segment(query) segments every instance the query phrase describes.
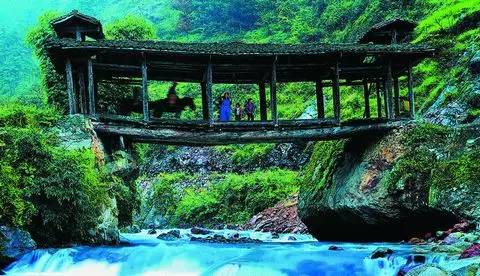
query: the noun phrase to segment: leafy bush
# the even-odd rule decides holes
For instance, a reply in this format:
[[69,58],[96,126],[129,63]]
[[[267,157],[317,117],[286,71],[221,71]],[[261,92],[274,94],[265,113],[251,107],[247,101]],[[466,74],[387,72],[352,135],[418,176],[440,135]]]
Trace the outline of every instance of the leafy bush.
[[210,183],[207,188],[190,188],[185,191],[185,194],[179,202],[175,211],[174,223],[178,225],[186,224],[190,225],[203,224],[207,225],[235,223],[243,223],[257,213],[296,192],[298,188],[297,172],[284,170],[273,170],[269,171],[260,171],[242,175],[232,174],[227,174],[216,183]]
[[58,146],[58,140],[55,134],[41,127],[49,125],[58,120],[58,114],[51,108],[38,108],[13,104],[6,107],[0,106],[0,156],[0,187],[2,191],[0,198],[0,224],[23,227],[29,230],[33,238],[43,245],[52,245],[86,241],[88,230],[94,227],[103,207],[109,204],[109,193],[106,174],[96,165],[96,158],[91,150],[66,150]]

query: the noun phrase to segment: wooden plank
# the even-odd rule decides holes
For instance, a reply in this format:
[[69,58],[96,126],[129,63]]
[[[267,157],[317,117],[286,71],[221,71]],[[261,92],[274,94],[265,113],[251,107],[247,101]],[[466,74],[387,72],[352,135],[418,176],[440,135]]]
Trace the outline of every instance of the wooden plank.
[[390,59],[389,59],[387,67],[386,83],[387,101],[387,107],[388,105],[387,112],[387,118],[392,120],[395,116],[394,115],[394,110],[393,91],[393,86],[392,81],[393,83],[392,67],[392,63]]
[[208,100],[207,95],[207,89],[206,82],[201,82],[201,86],[202,106],[202,111],[203,119],[206,121],[210,120],[209,119]]
[[263,130],[250,130],[252,131],[239,130],[235,132],[212,131],[207,130],[203,131],[187,131],[167,129],[147,129],[140,127],[135,127],[108,125],[102,123],[94,122],[94,128],[97,133],[112,136],[123,136],[130,141],[178,145],[203,146],[234,144],[261,143],[278,143],[315,141],[348,138],[364,135],[372,135],[381,133],[405,125],[409,121],[391,121],[380,123],[372,123],[361,125],[337,125],[323,128],[301,129],[283,130],[279,129]]
[[393,80],[394,96],[394,100],[395,116],[398,117],[400,116],[400,95],[399,78],[397,77],[396,76]]
[[210,127],[212,127],[214,122],[214,102],[212,92],[213,72],[213,66],[211,60],[210,60],[207,66],[206,75],[206,95],[208,110],[208,120]]
[[324,81],[320,80],[316,82],[316,93],[317,113],[317,118],[320,119],[324,119],[325,117],[325,108],[323,86],[323,82]]
[[378,118],[382,118],[382,104],[381,93],[380,82],[378,79],[376,82],[376,90],[377,108],[377,112]]
[[271,71],[270,92],[270,102],[271,114],[271,118],[273,125],[277,126],[278,124],[277,102],[277,70],[276,72],[277,66],[277,56],[275,56],[275,59],[272,65]]
[[142,98],[143,114],[143,118],[145,122],[148,122],[150,118],[149,110],[149,106],[148,85],[148,81],[146,57],[144,55],[143,59],[141,71],[142,71]]
[[261,82],[258,84],[259,88],[259,97],[260,113],[261,121],[267,121],[267,111],[266,92],[266,87],[264,82]]
[[72,115],[77,113],[77,106],[75,94],[74,89],[74,85],[72,68],[72,64],[70,58],[66,58],[66,72],[67,90],[68,98],[69,110],[69,114]]
[[332,83],[333,98],[334,118],[339,121],[340,121],[341,116],[340,111],[340,87],[339,85],[340,81],[339,62],[337,61],[334,68]]
[[93,66],[93,62],[91,58],[89,58],[87,64],[88,84],[88,92],[89,98],[88,96],[89,104],[89,114],[91,115],[95,115],[96,113],[95,100],[95,86],[94,79]]
[[415,103],[414,99],[413,82],[412,66],[412,62],[410,60],[408,67],[408,76],[407,74],[408,82],[408,92],[410,107],[409,109],[410,117],[413,118],[415,117]]
[[365,109],[364,116],[365,118],[369,118],[371,117],[370,110],[370,104],[369,99],[370,101],[370,96],[369,85],[367,80],[364,80],[363,83],[364,93]]
[[79,101],[80,113],[82,114],[86,114],[87,112],[86,97],[85,78],[83,71],[83,70],[77,73],[77,75],[78,85],[79,91]]

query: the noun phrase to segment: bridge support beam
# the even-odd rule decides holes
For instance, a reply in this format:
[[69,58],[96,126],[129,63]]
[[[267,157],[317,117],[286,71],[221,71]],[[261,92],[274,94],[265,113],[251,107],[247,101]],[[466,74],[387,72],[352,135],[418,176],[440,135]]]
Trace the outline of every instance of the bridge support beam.
[[93,116],[94,115],[96,114],[95,103],[95,85],[94,81],[93,64],[92,58],[89,58],[87,62],[88,85],[88,92],[89,110],[89,114]]
[[267,121],[267,111],[266,92],[266,87],[264,82],[263,81],[258,84],[259,86],[259,97],[260,113],[261,121]]
[[392,81],[393,83],[392,68],[392,63],[390,59],[388,62],[387,68],[386,81],[386,102],[387,108],[386,106],[387,115],[387,119],[393,119],[394,117],[394,108],[392,86],[393,86]]
[[72,115],[77,113],[77,105],[76,98],[74,90],[74,86],[72,64],[70,58],[66,58],[66,72],[67,90],[68,98],[69,110],[69,114]]
[[278,124],[277,103],[277,74],[276,70],[277,64],[277,56],[275,56],[274,63],[273,61],[271,73],[270,90],[270,99],[271,117],[273,125],[277,126]]
[[413,118],[415,117],[415,104],[414,97],[413,84],[412,67],[412,63],[410,60],[408,67],[408,73],[407,77],[408,87],[409,107],[409,109],[410,117]]
[[143,114],[143,118],[145,122],[148,122],[150,118],[149,109],[148,85],[147,66],[146,60],[146,56],[144,55],[141,68],[142,68],[142,98]]
[[339,86],[340,80],[340,75],[339,62],[337,61],[334,68],[332,83],[333,98],[333,102],[334,118],[339,121],[341,116],[340,113],[340,84]]
[[212,91],[213,73],[212,63],[211,60],[210,60],[207,66],[206,74],[205,79],[205,91],[206,101],[208,113],[208,122],[210,126],[213,126],[214,122],[214,115],[213,117],[214,107]]
[[378,118],[382,118],[382,106],[381,91],[380,82],[378,79],[376,82],[376,90],[377,108],[377,114]]
[[320,80],[316,82],[316,93],[317,113],[317,118],[320,119],[324,119],[325,117],[325,108],[324,97],[323,86],[323,82],[324,81]]
[[393,82],[394,96],[394,100],[395,116],[398,117],[401,115],[400,112],[400,92],[399,79],[398,77],[394,77]]
[[79,101],[80,114],[87,114],[87,110],[86,101],[87,103],[86,97],[85,78],[85,76],[83,70],[79,70],[77,73]]
[[369,118],[371,117],[370,112],[370,100],[369,102],[370,95],[369,84],[367,80],[365,79],[364,78],[363,83],[364,92],[365,108],[364,116],[365,118]]

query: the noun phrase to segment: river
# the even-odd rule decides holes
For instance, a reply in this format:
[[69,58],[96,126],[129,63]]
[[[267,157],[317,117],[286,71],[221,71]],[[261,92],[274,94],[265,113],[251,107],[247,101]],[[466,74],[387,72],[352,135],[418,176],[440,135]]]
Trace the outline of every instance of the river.
[[[240,232],[241,236],[262,240],[264,243],[233,244],[194,242],[189,241],[189,230],[181,230],[181,238],[174,241],[163,241],[156,238],[157,235],[148,235],[146,231],[136,234],[121,234],[123,246],[113,247],[78,247],[58,249],[39,249],[28,254],[6,269],[7,275],[37,275],[41,273],[45,275],[151,275],[315,275],[396,275],[401,268],[407,264],[411,266],[416,265],[412,261],[413,248],[409,245],[385,243],[376,243],[362,244],[319,242],[309,235],[282,235],[278,238],[272,238],[272,234],[246,231]],[[370,254],[379,247],[388,247],[395,252],[388,258],[369,259]],[[431,263],[443,262],[448,257],[444,255],[427,255],[425,261]],[[214,233],[227,236],[239,231],[227,230],[219,230]],[[337,246],[336,250],[332,250],[331,246]]]

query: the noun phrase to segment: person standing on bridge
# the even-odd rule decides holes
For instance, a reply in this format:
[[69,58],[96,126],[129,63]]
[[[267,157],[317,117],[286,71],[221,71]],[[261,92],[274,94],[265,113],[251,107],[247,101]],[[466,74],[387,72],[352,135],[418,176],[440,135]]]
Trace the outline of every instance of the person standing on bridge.
[[254,116],[256,107],[251,98],[249,98],[246,103],[244,109],[245,112],[247,116],[247,120],[250,121],[254,121]]
[[231,100],[229,95],[230,94],[226,92],[224,95],[220,104],[220,121],[224,122],[229,121],[230,121],[231,117]]

